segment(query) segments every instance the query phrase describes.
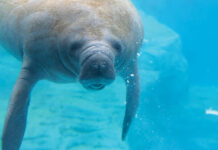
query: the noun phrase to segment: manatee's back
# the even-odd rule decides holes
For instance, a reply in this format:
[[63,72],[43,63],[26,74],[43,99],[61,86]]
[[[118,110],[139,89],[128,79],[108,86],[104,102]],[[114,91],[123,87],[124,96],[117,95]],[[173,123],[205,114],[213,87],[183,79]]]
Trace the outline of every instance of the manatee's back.
[[[0,45],[4,47],[6,50],[17,58],[21,60],[23,55],[23,53],[24,39],[26,35],[25,33],[27,29],[27,25],[26,25],[24,20],[31,14],[36,12],[40,12],[40,7],[45,6],[43,7],[48,7],[49,4],[48,5],[44,5],[44,3],[54,3],[56,1],[52,0],[0,0]],[[34,24],[33,24],[29,26],[34,26]]]
[[[0,0],[0,27],[2,27],[4,23],[6,15],[7,14],[9,14],[11,9],[13,9],[11,7],[13,6],[9,4],[11,3],[8,3],[11,1],[4,0]],[[2,28],[0,28],[0,37],[2,33]]]
[[10,8],[11,4],[10,6],[10,1],[4,0],[0,0],[0,19],[1,23],[0,21],[1,24],[2,20],[5,15],[6,14],[10,12],[8,11],[12,8]]
[[[18,5],[16,5],[18,0],[0,0],[0,45],[1,45],[12,54],[19,59],[20,59],[20,53],[18,49],[19,41],[19,37],[15,36],[18,34],[14,34],[15,32],[16,20],[18,14],[12,12],[14,10],[20,6]],[[15,27],[12,27],[13,26]]]
[[[39,8],[45,3],[52,2],[56,2],[53,0],[0,0],[0,45],[4,47],[6,50],[17,58],[21,60],[23,55],[23,48],[24,44],[25,32],[27,29],[27,27],[24,21],[25,17],[26,18],[33,13],[36,12],[40,11]],[[49,5],[44,5],[44,7],[48,6]]]
[[[45,30],[49,25],[49,29],[56,25],[56,23],[64,23],[67,15],[72,20],[74,19],[73,16],[78,16],[78,12],[73,9],[79,6],[82,11],[83,6],[88,6],[91,10],[93,9],[98,16],[104,18],[102,22],[107,23],[106,28],[111,28],[116,36],[122,39],[127,39],[126,45],[127,44],[136,48],[135,43],[140,43],[143,36],[141,26],[137,15],[129,0],[71,0],[0,0],[0,44],[12,54],[17,58],[22,59],[24,42],[27,35],[27,33],[29,37],[31,31],[38,32],[37,30],[42,28]],[[49,20],[39,22],[35,16],[33,21],[28,20],[28,23],[24,21],[29,16],[38,12],[44,12],[52,14],[53,19],[55,17],[55,23],[48,24]],[[86,16],[85,20],[90,20],[90,17]],[[91,28],[93,33],[95,28]],[[92,17],[97,17],[94,15],[92,15]],[[126,14],[132,14],[130,16]],[[78,20],[74,21],[78,23]]]

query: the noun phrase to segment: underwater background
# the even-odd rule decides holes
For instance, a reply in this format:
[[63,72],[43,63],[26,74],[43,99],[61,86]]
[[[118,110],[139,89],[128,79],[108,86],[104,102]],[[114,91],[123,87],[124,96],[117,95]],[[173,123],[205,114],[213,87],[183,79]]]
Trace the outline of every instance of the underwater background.
[[[141,95],[139,109],[131,127],[126,142],[121,141],[122,124],[125,107],[125,86],[121,79],[117,78],[113,84],[99,92],[91,92],[84,89],[78,83],[74,84],[57,84],[46,81],[42,81],[38,83],[32,92],[32,96],[29,111],[27,128],[21,150],[214,150],[218,149],[218,72],[217,68],[218,64],[218,0],[213,0],[134,0],[133,2],[136,6],[142,17],[145,31],[145,36],[142,48],[138,55],[141,80]],[[11,56],[2,48],[0,48],[0,134],[1,134],[8,103],[13,86],[19,73],[21,63]]]

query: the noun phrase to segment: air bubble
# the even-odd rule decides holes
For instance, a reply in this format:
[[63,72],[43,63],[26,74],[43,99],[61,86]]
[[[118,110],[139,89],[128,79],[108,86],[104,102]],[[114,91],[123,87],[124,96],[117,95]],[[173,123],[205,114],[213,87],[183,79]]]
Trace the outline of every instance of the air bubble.
[[137,53],[138,58],[140,56],[142,55],[139,53]]
[[130,74],[131,78],[132,77],[136,76],[134,74]]
[[137,115],[136,113],[135,118],[138,118],[138,114]]

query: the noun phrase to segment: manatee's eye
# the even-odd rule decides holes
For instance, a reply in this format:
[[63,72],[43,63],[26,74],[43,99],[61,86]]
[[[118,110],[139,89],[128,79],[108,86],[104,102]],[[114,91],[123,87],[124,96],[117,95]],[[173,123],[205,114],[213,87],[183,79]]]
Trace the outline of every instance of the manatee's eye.
[[77,58],[79,54],[80,49],[82,48],[85,42],[82,40],[75,40],[71,42],[70,41],[68,52],[69,50],[69,55],[72,57],[76,57]]
[[84,43],[83,41],[75,41],[71,43],[70,48],[72,50],[76,50],[82,47]]
[[121,42],[119,42],[115,40],[111,41],[112,46],[116,51],[119,55],[122,51],[122,47],[120,43]]

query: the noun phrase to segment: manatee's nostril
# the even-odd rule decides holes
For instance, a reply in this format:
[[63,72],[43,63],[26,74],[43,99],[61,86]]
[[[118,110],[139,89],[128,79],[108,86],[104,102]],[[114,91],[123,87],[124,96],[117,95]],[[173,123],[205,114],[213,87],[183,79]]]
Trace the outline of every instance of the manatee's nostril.
[[95,69],[99,69],[99,64],[97,62],[93,62],[92,64],[92,68]]
[[93,62],[91,65],[92,69],[98,71],[105,71],[106,68],[107,70],[107,66],[108,66],[106,61],[101,61],[103,62]]
[[101,64],[101,67],[104,68],[107,66],[106,60],[105,62],[104,60]]
[[89,89],[102,89],[107,85],[108,85],[114,81],[115,77],[115,73],[113,61],[106,56],[108,55],[96,53],[98,54],[94,54],[87,59],[81,66],[81,70],[79,78],[79,80],[84,86],[85,87]]

